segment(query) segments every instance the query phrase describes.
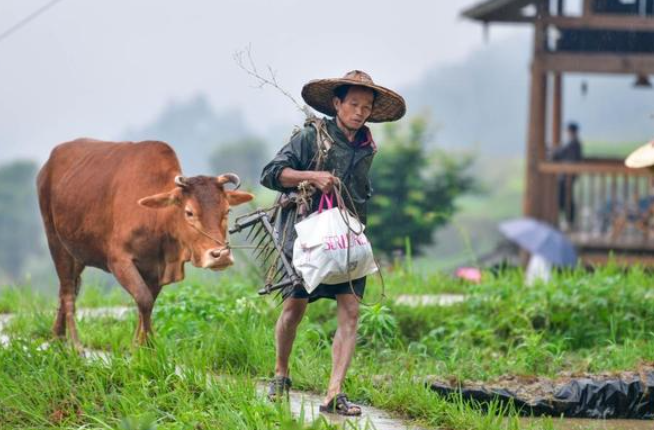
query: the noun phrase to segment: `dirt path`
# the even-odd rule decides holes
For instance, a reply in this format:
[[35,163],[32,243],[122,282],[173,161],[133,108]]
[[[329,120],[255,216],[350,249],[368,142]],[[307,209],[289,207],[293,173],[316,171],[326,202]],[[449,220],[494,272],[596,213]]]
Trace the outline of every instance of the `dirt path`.
[[427,295],[405,294],[406,295],[401,295],[396,298],[395,303],[399,305],[406,305],[412,307],[435,306],[441,306],[443,307],[452,306],[456,304],[464,302],[467,298],[467,296],[460,294],[439,294]]
[[[643,420],[601,420],[579,419],[552,419],[552,429],[555,430],[654,430],[654,422]],[[538,423],[543,423],[543,427],[546,428],[543,419],[537,418],[521,418],[521,422],[525,423],[525,427],[533,426]]]
[[[372,407],[366,406],[362,406],[362,416],[356,419],[350,418],[346,419],[340,416],[332,414],[320,414],[319,407],[323,400],[322,396],[298,391],[291,391],[289,400],[291,410],[294,416],[299,417],[304,416],[304,421],[309,424],[316,420],[321,415],[327,419],[331,424],[342,425],[343,428],[351,429],[372,430],[422,430],[423,428],[415,426],[406,421],[394,418],[385,411]],[[265,395],[268,387],[264,384],[260,384],[260,394]]]

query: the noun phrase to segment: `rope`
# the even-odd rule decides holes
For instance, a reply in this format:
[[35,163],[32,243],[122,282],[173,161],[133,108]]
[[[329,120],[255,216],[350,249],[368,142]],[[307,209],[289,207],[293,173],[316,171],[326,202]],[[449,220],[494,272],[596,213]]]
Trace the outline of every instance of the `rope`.
[[[336,178],[337,180],[334,188],[337,201],[337,206],[339,214],[348,228],[348,232],[356,235],[357,236],[363,233],[364,227],[356,210],[353,199],[346,186],[344,186],[339,178]],[[373,306],[381,303],[386,299],[385,290],[385,283],[380,265],[378,264],[377,260],[373,259],[379,275],[382,287],[382,291],[379,300],[372,303],[366,303],[355,292],[349,268],[350,264],[350,236],[348,233],[347,238],[346,265],[349,285],[352,293],[360,305],[369,306]],[[346,215],[348,209],[342,197],[343,189],[348,198],[353,212],[353,216],[358,223],[360,228],[358,232],[351,226],[349,219]]]
[[217,249],[220,251],[227,249],[229,250],[234,249],[262,249],[266,250],[274,247],[267,245],[263,247],[250,246],[246,245],[231,245],[228,241],[226,242],[221,241],[213,237],[202,229],[192,224],[190,225],[201,234],[206,237],[220,245],[224,247]]
[[218,245],[222,245],[223,247],[219,249],[221,251],[225,249],[230,249],[231,247],[230,248],[229,242],[223,242],[213,237],[206,232],[202,229],[198,227],[193,224],[190,224],[194,229],[204,236],[217,243]]

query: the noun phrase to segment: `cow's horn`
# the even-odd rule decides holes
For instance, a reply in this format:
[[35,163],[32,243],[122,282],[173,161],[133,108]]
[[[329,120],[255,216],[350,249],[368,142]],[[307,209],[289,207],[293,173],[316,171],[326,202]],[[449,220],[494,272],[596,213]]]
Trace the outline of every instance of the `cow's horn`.
[[241,183],[240,179],[237,174],[231,173],[227,173],[218,177],[218,182],[221,186],[227,183],[231,183],[235,185],[234,189],[238,189],[239,188]]
[[174,182],[177,186],[182,187],[182,188],[187,186],[186,179],[184,176],[179,175],[174,177]]

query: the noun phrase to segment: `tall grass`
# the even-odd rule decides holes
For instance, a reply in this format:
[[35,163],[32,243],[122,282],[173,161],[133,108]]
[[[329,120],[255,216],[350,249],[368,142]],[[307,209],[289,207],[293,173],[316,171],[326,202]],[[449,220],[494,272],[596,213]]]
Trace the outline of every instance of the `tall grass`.
[[[521,271],[509,271],[496,275],[485,273],[483,283],[471,286],[441,274],[425,274],[399,267],[385,276],[389,300],[382,305],[362,308],[359,345],[345,388],[352,399],[376,405],[429,426],[457,429],[524,428],[513,412],[507,421],[495,406],[485,413],[462,402],[448,403],[425,388],[430,377],[486,380],[505,374],[556,376],[562,372],[630,370],[645,361],[654,361],[654,296],[651,289],[653,276],[638,267],[625,271],[610,265],[592,273],[574,271],[556,274],[550,283],[525,288]],[[146,428],[154,424],[159,428],[301,428],[285,407],[267,404],[256,391],[256,383],[274,375],[274,325],[280,310],[276,299],[256,297],[257,286],[248,277],[224,276],[213,282],[193,279],[165,288],[154,310],[156,341],[152,349],[135,349],[131,342],[135,324],[135,312],[124,321],[108,317],[82,320],[78,328],[86,346],[112,351],[113,359],[107,364],[83,361],[64,346],[41,351],[37,345],[48,339],[55,303],[45,301],[42,307],[22,307],[22,295],[12,291],[7,302],[24,312],[6,327],[17,340],[8,348],[0,351],[0,428]],[[322,394],[331,371],[331,339],[336,329],[335,303],[323,300],[311,305],[298,333],[291,364],[294,387]],[[453,291],[468,295],[468,301],[449,307],[415,308],[394,304],[393,298],[406,293],[424,294]],[[366,293],[373,301],[381,286],[374,279]],[[94,291],[90,304],[103,307],[102,295]],[[215,384],[207,375],[230,375]],[[326,422],[318,422],[314,428],[330,428]],[[548,428],[550,421],[533,425]]]

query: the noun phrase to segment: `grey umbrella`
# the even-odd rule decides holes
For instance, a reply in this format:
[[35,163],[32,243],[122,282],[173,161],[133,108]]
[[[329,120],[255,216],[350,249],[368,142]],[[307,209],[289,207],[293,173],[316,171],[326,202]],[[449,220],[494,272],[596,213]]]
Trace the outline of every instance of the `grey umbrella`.
[[575,266],[577,259],[577,254],[575,248],[566,236],[548,224],[531,218],[520,218],[503,222],[499,225],[499,229],[507,238],[526,250],[533,254],[538,254],[553,264],[559,266]]

